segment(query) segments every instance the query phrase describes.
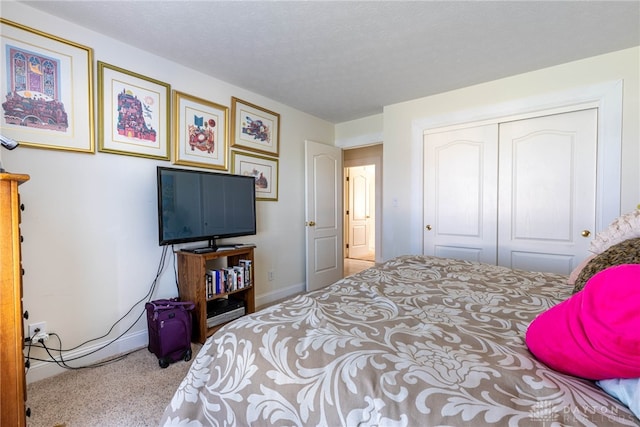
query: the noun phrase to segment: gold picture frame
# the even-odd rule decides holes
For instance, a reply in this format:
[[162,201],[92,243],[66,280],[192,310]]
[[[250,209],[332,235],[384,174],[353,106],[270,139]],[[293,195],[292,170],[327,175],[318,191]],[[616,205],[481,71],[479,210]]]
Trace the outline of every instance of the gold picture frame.
[[0,17],[0,76],[0,92],[3,96],[0,102],[3,108],[0,129],[3,136],[16,140],[24,146],[95,154],[95,139],[93,91],[93,50],[88,47]]
[[279,169],[278,159],[236,151],[232,151],[232,173],[247,176],[253,176],[256,181],[256,200],[269,201],[278,201]]
[[170,160],[170,94],[171,88],[169,84],[142,75],[98,60],[98,151],[107,153],[127,155],[162,160]]
[[232,96],[231,101],[232,118],[231,116],[231,147],[243,149],[278,157],[279,153],[280,127],[280,114],[266,109]]
[[173,160],[174,164],[224,170],[228,170],[228,107],[224,106],[174,90],[173,95],[174,127],[174,153]]

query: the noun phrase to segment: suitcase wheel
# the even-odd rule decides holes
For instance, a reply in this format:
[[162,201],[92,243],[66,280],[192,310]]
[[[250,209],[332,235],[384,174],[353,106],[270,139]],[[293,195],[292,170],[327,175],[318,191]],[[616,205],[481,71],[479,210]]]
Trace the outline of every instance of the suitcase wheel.
[[188,361],[191,360],[192,354],[192,350],[190,349],[186,351],[184,357],[184,361]]
[[170,362],[165,358],[159,358],[159,366],[162,368],[167,368],[170,364]]

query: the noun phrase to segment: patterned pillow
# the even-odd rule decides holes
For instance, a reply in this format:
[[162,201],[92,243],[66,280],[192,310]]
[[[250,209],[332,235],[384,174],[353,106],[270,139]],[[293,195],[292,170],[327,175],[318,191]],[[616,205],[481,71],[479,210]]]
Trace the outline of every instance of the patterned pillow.
[[640,208],[622,215],[614,220],[607,228],[596,234],[595,238],[591,241],[589,251],[595,254],[600,254],[610,247],[616,244],[632,238],[640,237]]
[[585,267],[579,273],[574,285],[574,293],[579,292],[590,278],[597,273],[609,267],[624,264],[640,264],[640,237],[629,239],[610,247],[606,250],[589,261]]

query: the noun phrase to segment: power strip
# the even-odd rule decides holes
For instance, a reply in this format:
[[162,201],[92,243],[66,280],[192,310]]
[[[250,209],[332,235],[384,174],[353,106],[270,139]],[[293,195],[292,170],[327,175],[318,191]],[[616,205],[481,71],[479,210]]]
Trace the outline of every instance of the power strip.
[[32,342],[47,341],[49,337],[49,333],[39,332],[31,338]]

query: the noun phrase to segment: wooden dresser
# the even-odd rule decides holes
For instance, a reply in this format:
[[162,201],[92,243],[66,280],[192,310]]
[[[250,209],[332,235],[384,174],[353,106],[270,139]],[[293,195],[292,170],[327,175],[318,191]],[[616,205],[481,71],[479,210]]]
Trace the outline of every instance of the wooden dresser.
[[17,426],[21,427],[26,425],[26,391],[25,364],[23,352],[24,343],[23,322],[22,293],[21,236],[19,227],[22,207],[19,199],[18,185],[30,179],[28,175],[4,173],[0,173],[0,360],[0,426]]

